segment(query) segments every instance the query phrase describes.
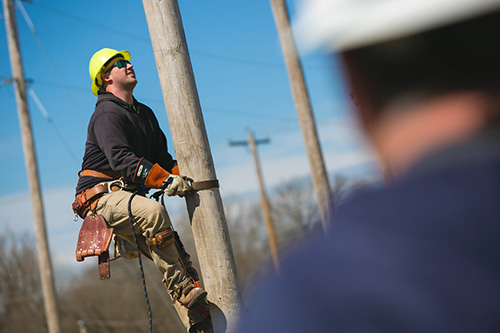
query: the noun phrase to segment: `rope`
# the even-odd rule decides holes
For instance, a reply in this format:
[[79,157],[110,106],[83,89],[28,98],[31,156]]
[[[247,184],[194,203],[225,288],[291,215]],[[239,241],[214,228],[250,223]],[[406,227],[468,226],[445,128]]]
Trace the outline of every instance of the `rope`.
[[132,200],[137,193],[138,192],[134,192],[131,196],[128,202],[128,209],[129,219],[133,234],[138,255],[138,259],[140,267],[142,282],[145,300],[147,308],[148,313],[149,327],[149,333],[152,333],[152,314],[150,306],[149,299],[147,291],[145,277],[144,272],[141,255],[137,238],[134,228],[134,224],[133,217],[131,209],[131,204]]

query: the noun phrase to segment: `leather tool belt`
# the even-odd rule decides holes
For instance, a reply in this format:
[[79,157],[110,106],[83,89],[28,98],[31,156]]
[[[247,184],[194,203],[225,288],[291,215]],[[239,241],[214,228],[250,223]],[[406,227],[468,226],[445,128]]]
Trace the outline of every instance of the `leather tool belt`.
[[102,196],[107,193],[119,191],[126,187],[125,183],[121,179],[117,179],[108,182],[100,183],[86,190],[81,193],[76,195],[75,200],[72,205],[73,212],[79,216],[84,219],[89,211],[94,211],[97,206],[97,203]]
[[80,194],[75,197],[75,201],[72,203],[72,208],[74,213],[79,215],[83,220],[89,211],[94,211],[97,205],[98,201],[104,194],[121,190],[126,186],[122,180],[112,180],[114,181],[100,183],[91,188],[84,191]]
[[73,212],[78,215],[83,219],[85,218],[89,210],[95,210],[99,198],[104,194],[113,191],[117,191],[124,187],[124,182],[118,179],[122,177],[121,175],[111,170],[98,171],[94,170],[86,169],[78,172],[78,177],[89,176],[99,178],[103,178],[112,180],[116,179],[116,181],[111,181],[111,183],[118,182],[116,187],[108,182],[100,183],[76,196],[75,200],[72,205]]

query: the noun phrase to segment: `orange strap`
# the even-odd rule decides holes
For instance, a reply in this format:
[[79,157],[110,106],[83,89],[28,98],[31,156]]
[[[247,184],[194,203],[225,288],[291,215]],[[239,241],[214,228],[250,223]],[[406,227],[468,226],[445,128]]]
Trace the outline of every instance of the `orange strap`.
[[121,175],[111,170],[99,171],[87,169],[85,170],[81,170],[78,174],[79,177],[88,176],[99,178],[116,179],[121,177]]

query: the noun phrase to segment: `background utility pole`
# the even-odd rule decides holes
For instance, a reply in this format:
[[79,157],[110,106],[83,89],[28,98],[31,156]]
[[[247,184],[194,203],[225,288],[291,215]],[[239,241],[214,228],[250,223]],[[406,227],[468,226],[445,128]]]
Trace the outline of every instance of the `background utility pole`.
[[290,26],[287,8],[284,0],[271,0],[271,4],[276,24],[287,69],[300,124],[310,165],[314,189],[317,201],[323,228],[326,231],[329,219],[331,196],[328,177],[319,141],[314,118],[300,61]]
[[[216,180],[216,175],[200,105],[178,5],[177,0],[143,0],[144,7],[149,29],[175,150],[181,173],[191,177],[196,181]],[[211,312],[216,332],[234,332],[241,305],[241,297],[233,254],[221,198],[218,188],[210,188],[185,197],[204,283],[211,306]]]
[[269,201],[266,193],[259,159],[256,146],[258,144],[262,144],[269,143],[270,139],[265,139],[255,140],[252,132],[248,130],[248,141],[231,141],[228,143],[232,146],[250,146],[254,160],[257,175],[260,189],[261,204],[266,224],[268,235],[268,239],[273,261],[274,266],[277,272],[279,272],[279,260],[277,244],[275,231],[274,224],[272,218]]
[[23,147],[31,197],[36,239],[39,268],[44,299],[44,303],[48,326],[50,333],[59,333],[60,330],[51,260],[49,254],[43,207],[34,145],[26,94],[26,85],[25,81],[18,38],[17,26],[14,8],[12,0],[3,0],[3,6],[8,42],[8,46],[13,76],[13,80],[21,130]]

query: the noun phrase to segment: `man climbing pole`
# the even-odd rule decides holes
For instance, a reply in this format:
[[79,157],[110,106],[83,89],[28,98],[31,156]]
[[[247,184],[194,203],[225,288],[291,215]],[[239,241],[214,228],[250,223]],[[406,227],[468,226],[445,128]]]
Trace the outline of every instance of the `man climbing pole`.
[[[163,281],[171,298],[187,308],[190,321],[190,332],[207,332],[211,330],[211,322],[206,297],[207,293],[198,285],[198,275],[172,226],[165,208],[158,202],[144,197],[149,189],[160,189],[169,196],[184,196],[191,189],[191,180],[184,176],[179,175],[177,163],[167,151],[166,137],[160,128],[157,120],[151,109],[134,98],[133,91],[137,83],[129,52],[103,48],[95,53],[90,60],[89,71],[92,82],[92,93],[98,97],[95,110],[89,122],[85,151],[76,191],[74,210],[81,217],[100,215],[105,219],[108,228],[114,228],[114,232],[119,241],[126,241],[135,246],[134,232],[140,252],[152,260],[164,276]],[[130,220],[133,221],[134,231],[131,227]]]

